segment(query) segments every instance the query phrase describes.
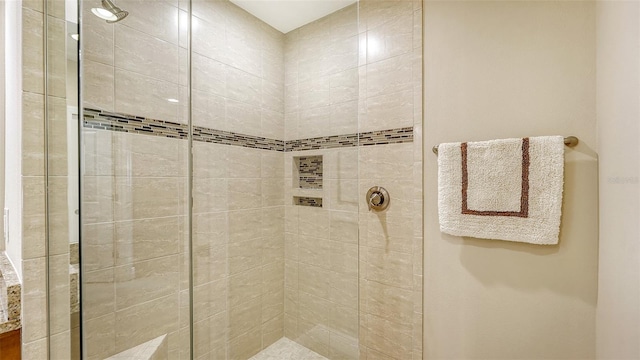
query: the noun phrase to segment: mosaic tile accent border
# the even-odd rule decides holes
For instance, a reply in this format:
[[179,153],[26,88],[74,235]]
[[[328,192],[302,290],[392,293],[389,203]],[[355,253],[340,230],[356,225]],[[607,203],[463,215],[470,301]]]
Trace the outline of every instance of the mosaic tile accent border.
[[141,117],[85,108],[84,112],[83,127],[90,128],[122,132],[127,132],[166,137],[171,138],[187,139],[188,135],[188,126],[183,124]]
[[365,146],[389,144],[413,142],[413,127],[407,127],[401,128],[361,133],[338,135],[294,140],[285,142],[285,151],[298,151],[337,148],[346,147]]
[[[193,132],[193,140],[204,142],[276,151],[299,151],[389,144],[413,142],[413,127],[409,127],[369,132],[328,136],[287,141],[277,140],[202,127],[194,125]],[[85,108],[84,112],[83,127],[104,130],[134,133],[180,139],[188,139],[188,126],[184,124],[110,112],[95,109]]]
[[284,151],[285,147],[285,142],[281,140],[271,139],[253,136],[218,130],[202,127],[194,126],[193,133],[193,140],[211,143],[227,145],[232,145],[260,149],[278,151]]
[[295,162],[298,168],[299,188],[306,189],[322,189],[323,181],[323,160],[322,156],[302,156],[298,157],[295,157]]
[[314,207],[322,207],[322,198],[306,197],[301,197],[295,196],[294,199],[294,204],[296,205]]

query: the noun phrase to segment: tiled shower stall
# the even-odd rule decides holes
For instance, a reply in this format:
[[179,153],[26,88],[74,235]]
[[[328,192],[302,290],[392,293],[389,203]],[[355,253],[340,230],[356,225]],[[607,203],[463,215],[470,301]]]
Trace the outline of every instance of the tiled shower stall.
[[[130,12],[126,19],[112,25],[90,14],[99,0],[80,1],[80,78],[81,286],[82,336],[70,336],[66,347],[47,349],[52,356],[65,354],[82,342],[85,359],[102,359],[158,343],[169,359],[249,359],[284,336],[329,359],[422,359],[422,1],[361,0],[313,22],[283,34],[227,0],[119,0],[117,5]],[[389,208],[382,212],[370,211],[364,196],[372,186],[384,186],[391,196]],[[25,332],[28,328],[29,315],[25,313]]]

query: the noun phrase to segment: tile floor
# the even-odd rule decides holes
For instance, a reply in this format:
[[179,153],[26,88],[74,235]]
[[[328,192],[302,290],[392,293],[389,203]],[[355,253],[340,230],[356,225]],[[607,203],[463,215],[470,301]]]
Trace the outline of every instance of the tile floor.
[[289,339],[283,337],[279,340],[248,360],[328,360],[324,356],[320,355],[305,347]]

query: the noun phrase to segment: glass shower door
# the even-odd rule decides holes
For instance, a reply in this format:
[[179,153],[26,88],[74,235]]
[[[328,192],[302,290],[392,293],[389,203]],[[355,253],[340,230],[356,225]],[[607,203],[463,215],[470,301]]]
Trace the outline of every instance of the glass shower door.
[[183,2],[121,0],[114,3],[85,0],[81,2],[81,69],[82,83],[81,170],[82,184],[82,314],[84,359],[104,359],[118,354],[144,358],[156,354],[174,359],[190,357],[190,275],[189,220],[188,61],[187,46],[188,18]]

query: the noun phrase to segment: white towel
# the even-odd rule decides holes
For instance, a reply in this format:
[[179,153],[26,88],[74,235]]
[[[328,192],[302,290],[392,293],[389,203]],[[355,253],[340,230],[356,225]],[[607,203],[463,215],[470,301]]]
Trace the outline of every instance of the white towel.
[[441,231],[453,235],[550,245],[558,243],[563,189],[564,161],[564,138],[559,136],[495,140],[483,142],[455,143],[443,143],[438,147],[439,217]]

